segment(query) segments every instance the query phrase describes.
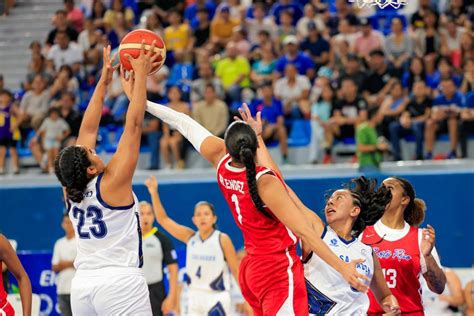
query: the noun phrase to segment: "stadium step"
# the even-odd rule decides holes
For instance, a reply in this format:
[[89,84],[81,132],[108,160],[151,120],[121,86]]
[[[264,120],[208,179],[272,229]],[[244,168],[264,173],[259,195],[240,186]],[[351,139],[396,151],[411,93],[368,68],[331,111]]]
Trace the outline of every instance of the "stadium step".
[[10,12],[10,16],[1,20],[0,27],[0,73],[4,75],[5,84],[6,88],[13,90],[19,89],[21,81],[25,79],[27,73],[30,56],[29,46],[32,41],[36,40],[42,43],[44,42],[48,33],[52,29],[51,18],[56,10],[63,8],[62,1],[56,0],[17,0],[15,6]]

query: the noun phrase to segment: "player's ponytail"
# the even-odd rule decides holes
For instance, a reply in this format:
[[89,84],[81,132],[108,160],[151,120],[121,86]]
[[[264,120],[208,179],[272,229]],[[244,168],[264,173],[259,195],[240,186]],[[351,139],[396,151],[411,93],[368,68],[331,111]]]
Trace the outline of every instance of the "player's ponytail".
[[361,210],[353,225],[352,232],[353,230],[353,235],[357,236],[361,234],[367,226],[370,226],[376,223],[382,216],[386,207],[391,202],[391,192],[387,188],[383,186],[377,189],[377,181],[374,179],[368,179],[362,176],[352,180],[347,186],[354,200],[354,205],[360,207]]
[[233,122],[228,128],[225,135],[225,142],[227,150],[235,162],[244,164],[246,171],[246,175],[249,192],[253,202],[257,209],[265,213],[266,213],[263,202],[259,196],[256,177],[256,169],[255,158],[258,145],[256,134],[249,125],[243,122]]
[[79,204],[83,198],[84,192],[90,179],[87,174],[87,169],[91,164],[88,158],[86,149],[79,146],[68,146],[61,151],[57,156],[55,160],[55,173],[62,186],[66,188],[67,197],[72,201]]
[[403,178],[394,176],[390,178],[397,180],[400,183],[404,190],[406,195],[411,199],[404,211],[404,220],[411,226],[418,226],[422,224],[424,220],[425,216],[426,208],[426,203],[422,199],[416,198],[416,194],[414,188],[411,183],[407,180]]

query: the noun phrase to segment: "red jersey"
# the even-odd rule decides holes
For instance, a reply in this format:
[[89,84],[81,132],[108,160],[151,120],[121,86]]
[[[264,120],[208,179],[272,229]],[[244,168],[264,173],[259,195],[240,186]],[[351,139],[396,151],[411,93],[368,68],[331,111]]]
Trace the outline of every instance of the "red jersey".
[[[0,311],[1,311],[3,306],[6,304],[7,300],[7,294],[5,290],[4,291],[3,282],[3,276],[0,272]],[[2,262],[0,259],[0,267],[2,266]]]
[[[289,229],[274,216],[270,209],[266,208],[266,214],[256,208],[253,202],[248,188],[245,168],[236,168],[230,165],[231,157],[227,153],[221,160],[217,168],[217,176],[218,184],[231,210],[235,221],[243,234],[245,248],[249,255],[270,255],[276,253],[284,253],[288,249],[296,249],[297,238]],[[256,166],[256,179],[265,174],[271,174],[275,176],[283,182],[277,173],[268,168]]]
[[[397,298],[402,313],[410,313],[410,315],[424,315],[424,311],[421,295],[421,287],[419,279],[422,269],[422,265],[425,266],[423,257],[420,250],[420,231],[417,227],[409,226],[406,222],[404,230],[394,230],[387,227],[379,221],[374,226],[370,226],[365,229],[362,236],[362,242],[371,246],[379,260],[386,279],[386,282],[393,295]],[[379,305],[372,292],[369,291],[370,306],[367,314],[378,314],[382,315],[384,311]]]

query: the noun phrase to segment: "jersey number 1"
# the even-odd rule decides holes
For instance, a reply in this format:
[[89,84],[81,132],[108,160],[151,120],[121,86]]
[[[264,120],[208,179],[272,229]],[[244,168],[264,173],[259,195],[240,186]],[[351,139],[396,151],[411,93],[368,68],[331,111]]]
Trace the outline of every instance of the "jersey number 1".
[[238,199],[236,194],[233,194],[231,197],[233,204],[234,202],[236,213],[237,211],[238,216],[238,220],[241,225],[242,225],[242,217],[240,208]]
[[[101,209],[94,206],[89,206],[86,211],[83,210],[76,207],[73,208],[73,214],[74,218],[78,219],[77,231],[79,238],[84,239],[91,239],[90,234],[91,234],[96,238],[100,239],[106,236],[107,232],[107,228],[104,221],[102,219],[103,215]],[[92,224],[95,225],[88,228],[90,232],[83,231],[83,227],[85,223],[85,218],[92,218]]]

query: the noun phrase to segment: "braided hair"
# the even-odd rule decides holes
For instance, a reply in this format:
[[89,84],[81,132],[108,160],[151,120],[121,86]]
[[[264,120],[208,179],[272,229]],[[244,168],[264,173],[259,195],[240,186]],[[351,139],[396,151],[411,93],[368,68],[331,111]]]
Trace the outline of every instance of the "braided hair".
[[361,211],[353,224],[352,232],[356,237],[362,233],[366,226],[374,225],[382,216],[386,207],[390,203],[392,196],[390,191],[387,187],[382,186],[377,189],[377,179],[368,179],[362,176],[352,180],[346,185],[346,189],[348,190],[353,198],[354,205],[359,207]]
[[84,192],[90,179],[88,178],[87,169],[92,164],[88,158],[87,152],[85,148],[80,146],[69,146],[65,148],[56,156],[54,164],[56,176],[60,182],[62,186],[66,188],[66,192],[69,199],[76,203],[80,203],[83,198]]
[[426,203],[421,198],[416,198],[416,194],[414,188],[411,183],[407,180],[403,178],[395,176],[389,177],[399,182],[404,190],[405,195],[409,197],[410,201],[404,211],[404,220],[411,226],[419,226],[424,221],[426,209]]
[[252,200],[256,208],[261,212],[266,213],[263,201],[261,199],[258,193],[256,174],[256,166],[255,161],[256,151],[258,146],[257,137],[255,133],[249,125],[243,122],[238,121],[231,124],[228,128],[225,134],[225,144],[228,152],[232,158],[232,160],[245,166],[246,170],[247,183]]

